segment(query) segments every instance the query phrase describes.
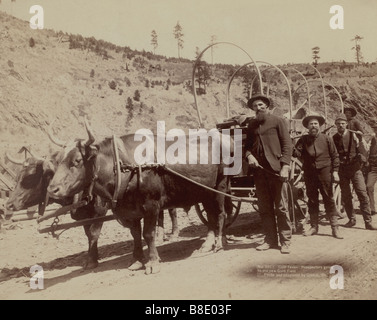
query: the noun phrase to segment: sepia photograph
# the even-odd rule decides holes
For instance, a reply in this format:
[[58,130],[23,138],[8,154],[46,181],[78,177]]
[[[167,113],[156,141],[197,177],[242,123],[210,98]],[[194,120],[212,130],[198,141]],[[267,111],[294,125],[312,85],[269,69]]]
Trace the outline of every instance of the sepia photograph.
[[123,300],[143,302],[136,312],[138,316],[183,318],[207,315],[230,316],[241,310],[240,301],[261,300],[375,300],[377,296],[377,194],[374,190],[377,180],[377,0],[329,0],[191,0],[77,0],[0,0],[0,300]]

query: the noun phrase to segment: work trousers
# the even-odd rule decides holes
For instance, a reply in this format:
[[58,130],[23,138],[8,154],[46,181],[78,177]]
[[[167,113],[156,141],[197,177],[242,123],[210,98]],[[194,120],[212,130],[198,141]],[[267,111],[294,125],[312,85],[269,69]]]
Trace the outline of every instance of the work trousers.
[[352,198],[353,198],[350,185],[350,182],[352,182],[354,189],[359,201],[360,205],[360,209],[363,216],[365,222],[372,222],[371,215],[369,197],[367,193],[365,181],[364,177],[360,168],[360,164],[356,162],[348,165],[341,165],[339,171],[340,185],[342,197],[342,200],[344,204],[347,215],[350,220],[356,220],[356,217],[354,213],[353,203]]
[[331,167],[326,167],[321,169],[311,168],[304,168],[304,180],[306,185],[306,189],[308,200],[308,211],[310,216],[310,220],[311,226],[315,227],[318,226],[319,208],[319,192],[321,193],[326,213],[327,216],[330,222],[331,226],[338,226],[338,214],[333,194],[332,183],[332,176]]
[[[280,245],[289,245],[292,234],[292,228],[288,208],[288,194],[287,183],[281,181],[279,177],[260,169],[255,169],[253,175],[256,189],[256,193],[258,200],[258,206],[263,228],[265,233],[265,242],[273,245],[278,244],[278,235],[279,233]],[[268,168],[269,172],[273,172],[272,168]]]
[[374,196],[374,188],[375,184],[377,181],[377,166],[373,166],[372,165],[371,170],[368,174],[367,179],[367,192],[369,197],[370,203],[370,207],[372,212],[376,212]]

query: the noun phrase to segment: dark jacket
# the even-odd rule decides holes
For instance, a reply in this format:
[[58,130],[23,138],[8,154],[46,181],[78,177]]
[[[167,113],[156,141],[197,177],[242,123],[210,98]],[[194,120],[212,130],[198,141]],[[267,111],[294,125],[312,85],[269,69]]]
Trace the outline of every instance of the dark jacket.
[[292,143],[286,122],[281,118],[267,113],[265,122],[260,123],[255,119],[251,119],[248,124],[246,141],[245,144],[245,156],[247,157],[251,154],[257,158],[259,162],[266,160],[274,171],[280,171],[283,164],[290,165],[292,150]]
[[295,149],[294,155],[300,158],[303,163],[303,167],[304,171],[309,170],[318,169],[322,169],[326,167],[331,167],[333,171],[339,171],[339,160],[338,153],[335,146],[333,141],[327,134],[320,133],[315,137],[308,135],[304,135],[300,138],[296,144]]

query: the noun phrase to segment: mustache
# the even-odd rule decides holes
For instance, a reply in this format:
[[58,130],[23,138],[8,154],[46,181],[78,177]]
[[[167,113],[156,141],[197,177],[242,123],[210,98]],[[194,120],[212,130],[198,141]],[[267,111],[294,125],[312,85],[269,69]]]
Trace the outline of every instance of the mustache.
[[319,129],[317,128],[310,128],[309,131],[310,134],[317,134],[319,131]]

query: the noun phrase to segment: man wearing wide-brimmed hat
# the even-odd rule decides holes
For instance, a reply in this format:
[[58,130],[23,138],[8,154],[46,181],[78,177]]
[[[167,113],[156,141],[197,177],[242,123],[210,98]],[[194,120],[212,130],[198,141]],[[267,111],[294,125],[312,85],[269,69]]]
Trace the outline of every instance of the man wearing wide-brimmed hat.
[[367,190],[370,202],[371,212],[372,216],[376,214],[376,210],[374,196],[374,188],[375,184],[377,181],[377,137],[376,139],[377,133],[377,118],[372,118],[370,122],[370,126],[371,126],[374,132],[374,136],[372,138],[370,147],[369,152],[368,162],[369,164],[369,170],[367,178]]
[[278,248],[278,240],[280,240],[280,249],[281,253],[286,254],[290,253],[290,244],[292,232],[290,219],[287,205],[288,201],[287,178],[288,180],[292,149],[292,145],[288,129],[285,120],[269,113],[272,107],[271,99],[263,95],[255,95],[249,99],[247,104],[256,114],[255,118],[251,119],[248,124],[247,135],[245,146],[245,155],[250,167],[255,168],[253,175],[255,184],[259,210],[265,235],[264,243],[255,248],[260,251],[274,248]]
[[348,124],[347,117],[343,114],[341,114],[336,118],[335,123],[338,132],[332,136],[339,155],[340,162],[339,175],[342,198],[349,221],[345,226],[348,227],[353,227],[356,223],[356,216],[354,212],[350,183],[351,181],[360,204],[360,209],[364,219],[366,229],[372,230],[376,230],[372,223],[369,198],[367,193],[364,176],[361,170],[361,161],[358,148],[360,142],[355,133],[347,129]]
[[313,112],[304,118],[302,122],[304,127],[308,128],[308,134],[303,135],[296,144],[294,153],[302,160],[303,164],[304,178],[308,199],[308,207],[311,228],[303,232],[304,236],[311,236],[318,233],[319,207],[319,192],[321,193],[325,208],[326,214],[329,218],[332,230],[332,234],[335,238],[342,239],[339,231],[338,222],[338,214],[333,194],[332,181],[339,181],[338,171],[339,167],[339,158],[334,144],[331,138],[327,135],[320,132],[320,128],[325,122],[325,118],[321,115]]

